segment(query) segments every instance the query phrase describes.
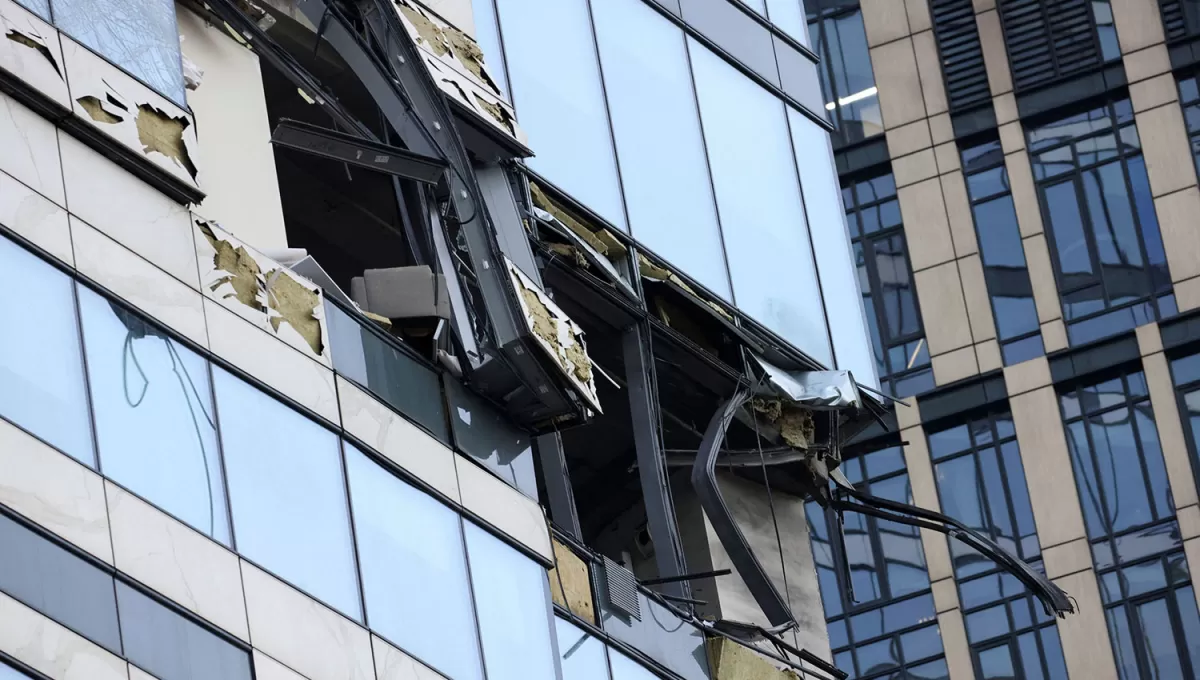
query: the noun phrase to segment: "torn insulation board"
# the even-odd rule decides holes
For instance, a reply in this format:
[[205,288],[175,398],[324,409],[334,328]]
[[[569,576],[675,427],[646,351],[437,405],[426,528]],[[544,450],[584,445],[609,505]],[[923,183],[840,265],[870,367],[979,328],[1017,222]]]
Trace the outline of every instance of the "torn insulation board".
[[425,64],[437,85],[443,92],[490,124],[494,128],[524,147],[529,143],[527,137],[516,121],[515,111],[500,91],[485,62],[483,51],[475,40],[458,29],[409,0],[392,0],[396,12],[410,37],[423,55]]
[[187,186],[198,190],[197,139],[192,115],[92,52],[65,37],[62,41],[65,72],[70,83],[73,99],[71,107],[76,116]]
[[28,87],[67,109],[71,108],[71,98],[64,74],[63,60],[59,32],[49,24],[31,12],[10,0],[0,0],[0,71],[6,72],[24,83]]
[[320,287],[245,244],[212,222],[195,219],[197,253],[201,269],[201,289],[206,296],[309,356],[329,366],[327,329],[324,321],[324,296]]
[[598,412],[602,413],[595,384],[595,377],[585,344],[583,330],[552,301],[541,288],[508,259],[503,258],[518,297],[527,328],[538,344],[555,363],[588,404]]
[[672,271],[653,263],[639,252],[639,272],[643,277],[654,281],[667,282],[673,284],[693,298],[708,307],[729,322],[734,320],[733,315],[725,308],[719,304],[702,296],[693,288]]

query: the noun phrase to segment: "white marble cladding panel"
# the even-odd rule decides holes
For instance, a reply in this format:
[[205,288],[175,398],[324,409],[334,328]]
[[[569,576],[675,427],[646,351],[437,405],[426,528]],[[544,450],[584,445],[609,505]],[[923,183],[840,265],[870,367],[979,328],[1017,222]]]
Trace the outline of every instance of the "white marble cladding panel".
[[66,133],[59,131],[68,210],[73,214],[191,287],[199,288],[195,247],[187,208],[170,200],[158,191]]
[[0,592],[0,650],[53,680],[127,680],[128,674],[126,662],[82,637]]
[[248,640],[249,636],[238,558],[228,550],[110,482],[106,482],[115,567],[241,639]]
[[322,289],[251,247],[214,223],[193,216],[194,239],[200,272],[201,289],[205,295],[259,328],[326,366],[331,366]]
[[443,676],[373,634],[371,641],[373,647],[376,671],[378,680],[444,680]]
[[[51,122],[4,93],[0,93],[0,151],[0,169],[59,205],[66,205],[56,128]],[[0,38],[0,49],[3,49],[3,38]]]
[[243,560],[242,568],[251,639],[254,646],[313,680],[375,680],[370,637],[367,631],[344,617]]
[[0,69],[8,72],[57,103],[65,109],[71,108],[69,92],[64,74],[63,57],[59,32],[37,16],[10,0],[0,0],[0,48]]
[[179,107],[109,62],[64,35],[62,39],[62,50],[66,72],[70,85],[71,107],[75,116],[140,155],[185,184],[196,188],[199,161],[195,125],[191,113]]
[[306,680],[304,677],[270,657],[256,649],[253,653],[253,659],[254,671],[256,680]]
[[340,422],[334,375],[331,369],[289,347],[214,301],[205,299],[204,303],[209,335],[209,345],[212,351],[235,366],[287,396],[305,408],[335,424]]
[[207,347],[208,343],[202,296],[198,292],[175,279],[76,217],[70,215],[70,224],[75,253],[76,266],[79,272],[107,289],[153,318],[163,323],[199,345]]
[[456,455],[456,462],[463,507],[475,514],[513,539],[549,560],[554,560],[548,527],[542,507],[507,484],[464,457]]
[[103,481],[99,475],[4,420],[0,421],[0,503],[107,563],[112,563],[113,559]]
[[393,462],[456,502],[460,499],[454,459],[455,453],[354,384],[338,376],[337,381],[343,428],[351,435],[367,444]]
[[67,264],[74,265],[70,230],[66,211],[49,200],[7,174],[0,172],[0,224]]
[[129,663],[128,668],[129,680],[157,680],[155,677],[143,670]]

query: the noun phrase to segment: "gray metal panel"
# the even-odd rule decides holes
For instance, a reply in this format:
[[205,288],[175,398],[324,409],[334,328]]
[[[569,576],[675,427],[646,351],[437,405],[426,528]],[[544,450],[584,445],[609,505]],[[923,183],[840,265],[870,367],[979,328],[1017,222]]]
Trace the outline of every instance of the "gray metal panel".
[[513,195],[506,171],[499,165],[476,166],[476,178],[489,214],[492,218],[501,251],[524,273],[539,285],[544,287],[530,247],[529,242],[516,201]]

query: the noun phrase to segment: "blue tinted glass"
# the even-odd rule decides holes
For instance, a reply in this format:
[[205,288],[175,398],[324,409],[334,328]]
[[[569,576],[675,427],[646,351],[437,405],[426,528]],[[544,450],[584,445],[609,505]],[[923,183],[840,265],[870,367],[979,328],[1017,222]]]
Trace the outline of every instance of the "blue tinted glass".
[[622,229],[626,227],[608,116],[587,2],[583,0],[497,0],[511,87],[511,95],[530,146],[539,151],[529,165],[610,222]]
[[451,414],[451,427],[458,448],[487,467],[511,485],[536,501],[538,493],[531,438],[529,434],[519,429],[497,409],[484,399],[467,389],[456,380],[447,380]]
[[30,680],[30,677],[12,667],[0,662],[0,680]]
[[94,455],[72,281],[67,276],[11,241],[0,237],[0,308],[8,321],[5,333],[0,333],[0,415],[89,466],[95,466]]
[[1009,632],[1010,628],[1006,606],[1002,604],[985,610],[969,614],[965,618],[968,638],[973,643],[981,642]]
[[970,609],[999,600],[1002,596],[1001,585],[1001,578],[999,573],[960,582],[960,596],[961,604],[964,609]]
[[974,201],[988,198],[997,194],[1009,192],[1009,186],[1006,169],[1002,164],[1001,166],[967,176],[967,185],[970,198]]
[[[482,677],[465,557],[458,514],[380,467],[355,447],[346,444],[346,463],[368,621],[373,630],[456,680]],[[444,644],[447,638],[459,641],[456,645]]]
[[941,654],[943,650],[941,637],[937,625],[926,627],[900,636],[900,647],[906,662],[923,659],[937,654]]
[[982,672],[981,676],[982,680],[995,680],[1006,679],[1014,677],[1014,668],[1011,651],[1008,645],[1004,645],[979,652],[979,666]]
[[902,663],[895,641],[889,637],[874,643],[857,646],[855,650],[858,665],[863,675],[879,673],[896,668]]
[[1121,408],[1088,419],[1088,431],[1091,438],[1103,496],[1105,501],[1106,514],[1114,533],[1147,523],[1156,518],[1146,490],[1146,480],[1142,470],[1128,408]]
[[[18,0],[18,4],[23,5],[46,21],[51,21],[50,13],[49,0]],[[0,667],[1,672],[4,667]]]
[[1178,386],[1200,380],[1200,354],[1194,354],[1174,360],[1171,363],[1171,368],[1174,384]]
[[[1089,221],[1096,247],[1097,256],[1102,267],[1124,267],[1124,271],[1134,268],[1141,268],[1143,263],[1133,218],[1132,206],[1126,188],[1124,173],[1119,163],[1110,163],[1083,173],[1083,186],[1089,214]],[[1147,294],[1148,290],[1135,289],[1129,293],[1135,296]]]
[[132,314],[87,289],[78,290],[100,461],[104,474],[221,543],[230,545],[230,529],[207,361]]
[[731,299],[715,206],[682,31],[641,0],[612,0],[591,6],[605,85],[632,234],[652,250],[678,266],[718,295]]
[[1138,670],[1133,638],[1125,608],[1119,607],[1106,611],[1110,636],[1118,670],[1121,680],[1140,680],[1140,674]]
[[[1038,633],[1032,631],[1018,636],[1017,645],[1020,660],[1020,664],[1024,671],[1026,680],[1045,680],[1042,665],[1042,655],[1038,645]],[[1057,631],[1052,628],[1057,638]]]
[[1200,614],[1197,610],[1197,602],[1191,585],[1174,591],[1174,596],[1182,625],[1183,641],[1188,655],[1193,665],[1200,661]]
[[[608,680],[605,646],[603,642],[562,618],[555,617],[555,623],[558,649],[562,671],[562,680]],[[627,658],[615,651],[612,656],[616,666]],[[641,676],[636,675],[622,676],[617,677],[633,679]]]
[[1058,633],[1056,627],[1043,628],[1039,633],[1049,669],[1048,680],[1066,680],[1068,676],[1065,665],[1065,661]]
[[1197,79],[1193,76],[1179,81],[1179,86],[1180,98],[1183,103],[1188,104],[1200,98],[1200,89],[1197,85]]
[[908,677],[914,680],[948,680],[949,676],[947,665],[944,659],[939,659],[914,667],[909,668],[907,672]]
[[835,18],[827,18],[809,25],[813,49],[822,58],[821,79],[827,101],[826,108],[835,111],[840,134],[848,142],[854,142],[884,132],[861,12],[855,11]]
[[1109,0],[1092,0],[1091,4],[1093,16],[1100,44],[1102,59],[1107,62],[1122,57],[1118,41],[1116,28]]
[[[849,644],[847,633],[846,623],[843,619],[828,623],[827,628],[829,635],[831,649],[838,649]],[[823,598],[825,593],[822,593]]]
[[1140,605],[1136,609],[1151,667],[1155,669],[1161,678],[1173,678],[1182,677],[1182,666],[1171,620],[1165,598]]
[[1133,195],[1135,209],[1145,249],[1147,266],[1150,270],[1155,291],[1167,290],[1170,286],[1170,278],[1167,268],[1165,252],[1158,225],[1144,159],[1140,156],[1128,159],[1127,164]]
[[89,0],[52,0],[54,24],[72,37],[134,75],[178,105],[186,106],[179,33],[174,3],[157,0],[124,0],[118,3],[96,3]]
[[1089,250],[1084,234],[1084,220],[1080,210],[1075,188],[1071,181],[1044,188],[1045,200],[1048,209],[1054,245],[1060,270],[1064,277],[1074,274],[1092,274],[1092,267]]
[[1031,156],[1031,162],[1035,178],[1039,180],[1048,179],[1073,170],[1075,166],[1075,161],[1070,145]]
[[986,525],[995,541],[1008,551],[1019,555],[1020,551],[1016,541],[1016,533],[1006,491],[1006,485],[1020,481],[1007,477],[1002,473],[996,449],[986,449],[979,452],[980,469],[989,512],[989,521]]
[[1004,196],[976,205],[973,209],[982,259],[985,266],[1025,268],[1025,257],[1014,207],[1011,196]]
[[932,455],[935,460],[969,448],[971,444],[968,427],[966,424],[933,433],[928,436],[929,447]]
[[1089,536],[1095,537],[1102,536],[1106,530],[1103,519],[1100,485],[1097,479],[1090,446],[1086,437],[1086,426],[1081,420],[1066,426],[1066,438],[1073,465],[1074,472]]
[[214,370],[214,383],[236,544],[240,553],[352,618],[361,620],[361,609],[345,486],[338,440],[336,435],[223,370]]
[[905,469],[905,461],[902,447],[891,447],[882,450],[869,453],[862,457],[865,464],[868,476],[874,478]]
[[1046,354],[1042,335],[1039,333],[1029,337],[1007,342],[1001,348],[1002,356],[1006,366],[1020,363]]
[[1126,567],[1121,570],[1127,591],[1126,597],[1134,597],[1166,587],[1167,583],[1166,575],[1163,568],[1163,562],[1160,558],[1148,562]]
[[969,173],[988,165],[1003,162],[1003,151],[998,139],[961,150],[961,157],[963,173]]
[[1001,445],[1001,455],[1007,480],[1009,508],[1015,518],[1017,534],[1020,540],[1019,555],[1026,559],[1031,559],[1040,552],[1032,510],[1019,450],[1017,442],[1011,441]]

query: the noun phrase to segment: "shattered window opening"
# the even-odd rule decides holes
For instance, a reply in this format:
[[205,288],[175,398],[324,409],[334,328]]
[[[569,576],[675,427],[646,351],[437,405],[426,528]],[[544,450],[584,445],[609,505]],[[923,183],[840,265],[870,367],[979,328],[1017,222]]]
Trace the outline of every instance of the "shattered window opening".
[[69,35],[133,75],[181,107],[187,108],[182,69],[182,56],[176,19],[175,4],[169,0],[111,0],[104,2],[89,0],[52,0],[53,23]]

